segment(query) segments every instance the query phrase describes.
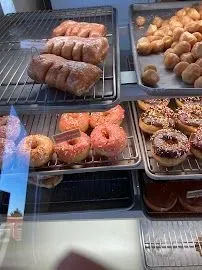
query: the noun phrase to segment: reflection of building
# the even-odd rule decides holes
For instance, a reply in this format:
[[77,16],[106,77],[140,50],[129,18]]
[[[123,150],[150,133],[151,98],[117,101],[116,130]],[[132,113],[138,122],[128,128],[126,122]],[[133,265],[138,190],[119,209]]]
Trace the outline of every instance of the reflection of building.
[[12,217],[8,216],[7,219],[7,224],[11,231],[11,235],[12,239],[16,240],[17,241],[21,240],[22,225],[23,221],[23,217]]

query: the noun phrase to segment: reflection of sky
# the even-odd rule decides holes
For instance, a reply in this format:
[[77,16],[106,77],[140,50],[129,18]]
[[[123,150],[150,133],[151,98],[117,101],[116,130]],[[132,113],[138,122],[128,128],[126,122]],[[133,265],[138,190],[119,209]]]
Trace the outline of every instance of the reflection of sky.
[[[9,208],[8,213],[10,213],[17,208],[22,212],[24,212],[24,208],[26,196],[27,182],[29,168],[28,163],[26,167],[22,162],[19,162],[16,155],[12,163],[12,167],[15,169],[12,169],[12,174],[8,175],[9,172],[10,174],[10,167],[5,167],[3,163],[2,165],[2,169],[0,179],[0,190],[6,191],[10,193],[10,195]],[[19,141],[26,136],[26,132],[23,126],[24,125],[21,125],[22,133],[21,131],[20,137],[18,141]],[[10,111],[10,115],[12,115],[17,116],[15,109],[12,107]],[[17,172],[21,172],[21,174],[17,174]]]

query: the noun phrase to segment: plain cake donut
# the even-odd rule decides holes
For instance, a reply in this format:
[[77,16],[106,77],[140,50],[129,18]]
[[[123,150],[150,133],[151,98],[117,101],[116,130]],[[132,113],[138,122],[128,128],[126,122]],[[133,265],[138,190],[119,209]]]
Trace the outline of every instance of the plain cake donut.
[[185,161],[186,158],[190,148],[188,138],[184,134],[177,130],[171,129],[161,129],[154,134],[151,139],[152,144],[151,145],[151,151],[153,158],[163,166],[168,167],[170,167],[175,166]]
[[50,160],[52,156],[53,152],[53,144],[51,140],[51,139],[46,136],[38,134],[36,135],[30,135],[26,137],[19,143],[18,148],[18,154],[21,160],[22,159],[30,162],[30,167],[40,167],[48,163]]
[[91,113],[90,118],[90,125],[93,129],[94,128],[99,125],[106,124],[116,124],[120,125],[122,122],[124,118],[124,114],[125,112],[123,108],[119,105],[118,105],[113,108],[109,110],[102,112],[95,112]]
[[88,130],[89,126],[89,113],[87,112],[85,113],[63,113],[60,118],[59,123],[59,129],[61,132],[70,131],[68,130],[78,129],[83,132],[85,132]]
[[82,132],[81,131],[81,136],[73,139],[72,140],[68,140],[61,142],[55,143],[54,148],[58,158],[60,161],[65,163],[70,164],[82,161],[82,160],[86,159],[89,153],[91,143],[90,142],[90,137],[86,134]]
[[127,145],[127,136],[123,128],[116,124],[105,124],[98,126],[92,131],[91,136],[90,134],[92,147],[94,149],[95,153],[101,156],[112,157],[116,156],[122,152],[124,152],[123,151]]

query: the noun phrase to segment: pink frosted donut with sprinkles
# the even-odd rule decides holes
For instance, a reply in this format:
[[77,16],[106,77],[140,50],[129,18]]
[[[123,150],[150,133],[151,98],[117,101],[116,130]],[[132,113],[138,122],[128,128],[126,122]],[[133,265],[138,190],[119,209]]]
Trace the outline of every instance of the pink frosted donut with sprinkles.
[[90,134],[92,147],[94,149],[95,153],[101,156],[112,157],[114,157],[120,154],[126,148],[127,144],[127,136],[123,128],[116,124],[105,124],[98,126],[92,131],[91,136]]
[[102,112],[95,112],[91,113],[90,118],[90,125],[93,129],[94,128],[99,125],[106,124],[116,124],[121,125],[122,122],[124,118],[125,110],[119,105],[118,105],[113,108],[109,110]]
[[55,143],[54,148],[58,158],[60,161],[68,164],[77,163],[87,158],[90,148],[90,137],[86,134],[82,132],[81,131],[81,136],[77,138],[70,140],[65,141],[57,143]]

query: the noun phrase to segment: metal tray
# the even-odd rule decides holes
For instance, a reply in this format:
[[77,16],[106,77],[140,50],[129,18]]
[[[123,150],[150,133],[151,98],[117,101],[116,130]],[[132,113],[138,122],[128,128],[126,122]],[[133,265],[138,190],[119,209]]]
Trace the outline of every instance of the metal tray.
[[64,175],[63,180],[59,185],[52,189],[41,188],[30,184],[28,185],[27,190],[25,209],[25,217],[27,214],[44,213],[51,213],[55,212],[59,213],[64,212],[98,210],[125,209],[129,210],[135,205],[133,183],[133,174],[129,171],[122,171],[120,172],[114,171],[108,172],[98,172],[82,174]]
[[140,146],[146,174],[152,179],[157,180],[165,180],[163,181],[171,180],[198,179],[202,179],[202,161],[195,159],[192,155],[188,156],[185,162],[177,166],[175,166],[171,168],[167,168],[159,165],[153,157],[152,158],[151,152],[151,148],[150,137],[146,135],[140,130],[139,126],[139,122],[138,120],[140,113],[139,109],[136,106],[134,102],[132,104],[134,117],[137,131],[139,139]]
[[[174,96],[199,95],[202,93],[202,89],[191,88],[186,84],[182,82],[182,80],[177,78],[174,73],[165,69],[163,62],[163,54],[153,54],[148,56],[144,56],[138,55],[136,48],[136,44],[138,39],[143,36],[151,21],[155,16],[159,16],[166,19],[174,15],[177,10],[186,6],[192,6],[201,3],[200,1],[188,1],[184,2],[157,3],[151,4],[135,4],[130,6],[130,33],[132,48],[133,55],[137,77],[138,84],[142,89],[150,95],[155,96]],[[149,64],[155,64],[158,68],[160,80],[156,88],[147,87],[143,85],[141,78],[141,74],[143,70],[144,66]],[[138,16],[144,16],[147,21],[143,29],[136,26],[135,19]]]
[[[46,166],[38,168],[30,168],[30,174],[34,175],[38,174],[45,175],[68,174],[83,172],[104,171],[114,170],[133,169],[140,165],[141,159],[140,151],[135,126],[133,120],[131,103],[127,102],[127,103],[122,104],[125,110],[125,118],[122,125],[128,136],[128,144],[124,152],[115,158],[110,159],[105,157],[101,157],[95,156],[92,150],[91,150],[87,159],[78,163],[70,165],[64,164],[56,160],[50,161]],[[23,114],[19,116],[23,125],[25,129],[21,137],[22,139],[25,135],[23,134],[43,134],[49,137],[51,137],[59,132],[58,129],[58,122],[61,114],[55,113],[51,113],[43,112],[45,113],[31,114]],[[18,162],[8,173],[22,173],[23,170],[21,165],[18,169]]]
[[[42,110],[46,105],[49,110],[62,110],[71,111],[75,110],[84,111],[95,110],[100,111],[115,106],[120,101],[120,77],[119,41],[117,23],[117,10],[111,7],[99,7],[95,8],[73,9],[54,11],[47,11],[20,13],[3,16],[0,20],[1,26],[0,35],[0,99],[1,111],[6,110],[10,105],[14,105],[18,111],[31,110]],[[37,42],[41,40],[43,41],[51,37],[52,29],[63,21],[68,19],[82,21],[102,23],[107,27],[107,36],[110,47],[108,55],[103,64],[99,65],[103,72],[100,79],[90,91],[90,93],[82,97],[77,97],[61,91],[51,88],[44,84],[37,83],[30,79],[27,74],[27,67],[31,59],[32,55],[30,48],[26,48],[25,44],[29,44],[30,47],[36,47]]]
[[201,248],[202,242],[201,245],[197,239],[202,236],[201,227],[202,229],[202,221],[150,221],[145,219],[140,221],[140,235],[145,268],[151,270],[159,270],[163,269],[172,270],[198,270],[202,269],[202,257],[200,254],[201,250],[200,248],[200,252],[196,250],[197,243]]
[[[141,193],[140,191],[142,203],[142,209],[144,213],[149,219],[154,220],[184,220],[188,218],[189,220],[192,219],[198,220],[199,218],[201,221],[202,213],[198,213],[189,211],[183,208],[181,204],[180,205],[179,200],[178,200],[175,206],[170,210],[165,212],[155,211],[149,208],[146,204],[144,200],[144,195],[146,191],[147,187],[148,184],[152,185],[153,184],[160,184],[160,181],[157,182],[148,178],[145,174],[146,173],[140,173],[139,178],[139,182]],[[182,181],[177,180],[179,181],[167,182],[168,184],[172,184],[173,186],[173,190],[177,190],[179,191],[183,184],[184,183],[186,183],[186,180]],[[193,188],[199,181],[201,184],[201,179],[193,182]],[[166,184],[166,183],[165,181],[161,181],[161,183]]]

